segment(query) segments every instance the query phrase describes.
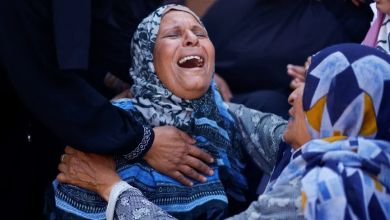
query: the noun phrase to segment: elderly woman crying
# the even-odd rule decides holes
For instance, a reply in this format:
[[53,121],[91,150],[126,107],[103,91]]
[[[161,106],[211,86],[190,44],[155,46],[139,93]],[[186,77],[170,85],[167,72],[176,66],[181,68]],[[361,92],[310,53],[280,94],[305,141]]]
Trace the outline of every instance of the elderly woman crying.
[[[233,117],[224,104],[213,80],[214,62],[214,48],[204,28],[196,15],[184,6],[162,6],[142,21],[134,35],[131,50],[133,57],[132,67],[129,72],[134,80],[132,91],[134,98],[114,100],[113,104],[127,111],[145,126],[159,127],[171,125],[185,132],[197,140],[196,145],[215,158],[208,166],[212,168],[203,175],[199,174],[189,166],[179,166],[174,179],[157,171],[155,167],[167,166],[146,154],[141,144],[132,154],[115,157],[116,170],[120,177],[129,184],[139,189],[146,198],[165,210],[159,212],[163,218],[168,218],[167,213],[181,219],[216,219],[228,216],[232,209],[231,204],[238,204],[245,201],[244,192],[248,186],[242,172],[244,167],[243,154],[245,143]],[[76,187],[77,182],[67,182],[75,185],[53,182],[56,208],[55,215],[61,219],[104,219],[106,214],[108,196]],[[271,144],[265,148],[262,155],[258,161],[265,164],[266,170],[270,174],[280,140],[287,123],[283,120],[270,114],[259,114],[254,112],[246,115],[249,119],[256,114],[259,118],[258,125],[268,124],[269,128],[260,136],[270,138],[266,142]],[[141,208],[133,214],[134,220],[150,214],[150,210]],[[139,154],[145,154],[143,161],[136,163],[129,163],[130,159]],[[171,160],[177,160],[182,154],[168,148]],[[205,165],[194,159],[192,166],[202,172]],[[68,150],[62,161],[71,161]],[[64,176],[59,174],[58,180],[65,183]],[[93,166],[92,169],[105,170],[100,166]],[[186,179],[184,175],[190,177],[191,181]],[[61,164],[59,169],[66,168]],[[143,200],[148,205],[148,200]],[[109,180],[115,182],[115,178]],[[184,180],[179,182],[175,179]]]

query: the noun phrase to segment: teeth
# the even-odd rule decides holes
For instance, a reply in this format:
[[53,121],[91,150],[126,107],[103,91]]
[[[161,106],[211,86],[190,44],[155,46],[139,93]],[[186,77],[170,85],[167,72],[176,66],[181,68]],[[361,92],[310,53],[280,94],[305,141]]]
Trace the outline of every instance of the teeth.
[[188,60],[193,59],[197,59],[201,62],[203,62],[203,58],[202,60],[199,56],[187,56],[183,58],[178,62],[181,64]]

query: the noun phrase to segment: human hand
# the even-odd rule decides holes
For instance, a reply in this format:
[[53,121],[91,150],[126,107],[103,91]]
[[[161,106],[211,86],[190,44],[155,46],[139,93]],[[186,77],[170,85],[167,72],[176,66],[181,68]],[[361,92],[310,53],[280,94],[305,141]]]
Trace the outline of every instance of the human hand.
[[173,126],[162,126],[153,128],[155,134],[155,138],[152,146],[143,158],[148,164],[161,173],[171,177],[183,184],[191,187],[193,183],[183,175],[186,175],[200,182],[206,182],[208,179],[193,169],[195,169],[210,176],[214,174],[213,170],[203,163],[201,160],[212,163],[214,160],[210,155],[195,146],[196,140],[192,138],[184,132],[179,130]]
[[365,2],[365,0],[351,0],[352,2],[355,6],[359,7],[361,3],[364,4]]
[[84,153],[67,146],[65,149],[65,154],[61,155],[61,162],[58,167],[60,172],[57,176],[57,180],[61,183],[68,183],[98,193],[103,198],[108,201],[111,190],[114,185],[122,180],[115,170],[116,166],[115,159],[111,156],[107,156],[88,153]]
[[130,85],[120,79],[114,75],[109,72],[108,72],[105,77],[103,81],[104,81],[105,85],[109,88],[114,89],[119,92],[122,92],[130,88]]
[[130,89],[128,89],[124,91],[117,95],[113,98],[110,100],[112,101],[123,98],[133,98],[134,96],[130,91]]
[[303,66],[299,66],[291,65],[292,64],[287,65],[287,74],[291,76],[293,79],[290,84],[290,88],[294,90],[300,86],[305,83],[306,73],[311,63],[311,57],[308,57],[307,61],[305,63],[304,68]]
[[228,102],[230,102],[230,100],[233,96],[228,85],[224,79],[219,76],[219,75],[215,73],[214,75],[214,79],[218,89],[222,97],[223,101]]

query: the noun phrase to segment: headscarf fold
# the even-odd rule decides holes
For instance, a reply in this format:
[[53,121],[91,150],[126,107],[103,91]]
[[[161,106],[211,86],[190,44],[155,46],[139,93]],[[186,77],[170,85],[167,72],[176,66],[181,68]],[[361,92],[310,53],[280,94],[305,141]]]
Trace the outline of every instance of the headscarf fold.
[[[228,112],[213,80],[207,92],[197,100],[188,100],[182,99],[170,92],[161,82],[156,75],[153,62],[153,54],[154,46],[162,16],[170,10],[178,10],[190,13],[201,23],[196,15],[184,6],[167,5],[159,8],[143,20],[134,34],[131,49],[133,61],[130,73],[134,80],[134,85],[131,90],[136,96],[132,99],[123,99],[112,101],[114,105],[126,110],[144,126],[157,126],[172,125],[186,132],[197,139],[196,146],[211,154],[216,161],[208,166],[214,170],[214,175],[207,178],[207,183],[200,183],[195,181],[192,187],[184,186],[175,180],[162,174],[155,170],[145,162],[141,162],[134,164],[128,162],[128,155],[124,157],[120,156],[116,157],[117,171],[123,180],[140,190],[150,201],[159,206],[170,214],[180,219],[194,219],[206,213],[209,217],[227,215],[227,193],[240,202],[245,200],[242,190],[246,188],[246,179],[241,175],[241,171],[244,166],[240,161],[242,157],[241,151],[242,147],[241,136],[238,132],[235,122]],[[70,215],[74,218],[104,219],[107,204],[95,193],[81,189],[77,187],[65,184],[59,184],[56,180],[53,184],[55,190],[56,204],[62,216]]]
[[133,37],[131,49],[133,60],[130,70],[130,74],[134,81],[131,91],[136,97],[132,100],[135,107],[152,126],[173,125],[183,130],[187,131],[190,121],[190,116],[193,111],[190,100],[185,100],[175,95],[166,88],[158,78],[155,72],[153,61],[153,51],[162,16],[171,10],[177,10],[184,11],[191,14],[202,24],[198,17],[192,11],[185,7],[181,6],[174,6],[170,5],[170,7],[158,9],[150,16],[142,21]]
[[306,219],[390,219],[390,213],[390,79],[390,57],[386,54],[372,48],[355,44],[345,44],[330,47],[313,56],[311,65],[308,71],[302,100],[308,128],[313,140],[305,144],[292,155],[294,159],[284,170],[275,184],[283,184],[301,176],[302,204],[302,209]]

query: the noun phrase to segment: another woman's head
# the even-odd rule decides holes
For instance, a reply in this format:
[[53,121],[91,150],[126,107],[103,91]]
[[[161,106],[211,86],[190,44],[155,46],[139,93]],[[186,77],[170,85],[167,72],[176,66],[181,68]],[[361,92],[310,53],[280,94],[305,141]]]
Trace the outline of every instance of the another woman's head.
[[296,149],[312,139],[326,139],[331,141],[359,136],[385,140],[390,140],[390,56],[376,49],[355,44],[344,44],[327,48],[313,57],[306,78],[306,84],[293,92],[289,97],[289,101],[293,106],[289,113],[292,118],[284,135],[284,139]]
[[375,0],[377,9],[379,11],[386,14],[390,14],[390,0]]
[[155,70],[157,75],[163,84],[174,94],[185,99],[195,99],[205,94],[210,86],[213,73],[214,63],[214,48],[208,36],[206,31],[197,18],[192,14],[185,11],[171,10],[162,17],[153,52]]

